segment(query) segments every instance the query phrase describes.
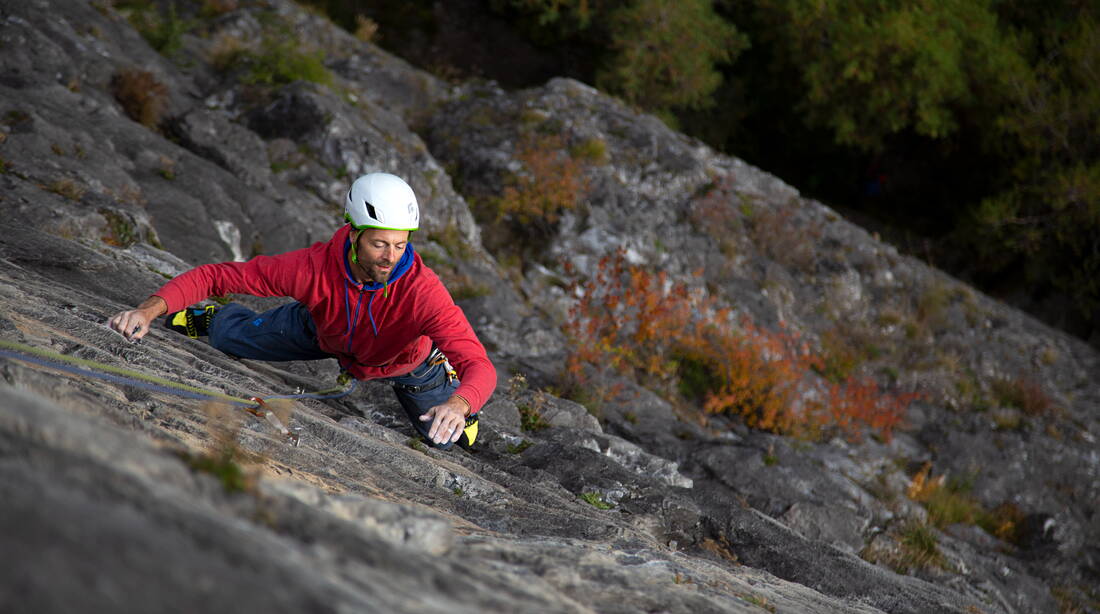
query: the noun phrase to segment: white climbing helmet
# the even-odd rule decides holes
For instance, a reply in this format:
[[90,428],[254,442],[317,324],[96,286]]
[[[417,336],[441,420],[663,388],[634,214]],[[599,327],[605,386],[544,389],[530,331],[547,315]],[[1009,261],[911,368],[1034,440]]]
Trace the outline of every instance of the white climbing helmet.
[[378,172],[364,175],[354,181],[347,195],[345,207],[345,219],[355,228],[359,230],[370,228],[413,231],[419,228],[419,211],[416,198],[410,186],[403,179],[391,174]]

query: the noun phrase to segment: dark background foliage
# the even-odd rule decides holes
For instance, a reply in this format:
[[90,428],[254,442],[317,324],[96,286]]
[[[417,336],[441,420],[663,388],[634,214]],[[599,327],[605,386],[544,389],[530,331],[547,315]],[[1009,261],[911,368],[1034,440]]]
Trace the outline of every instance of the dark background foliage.
[[846,0],[685,0],[454,0],[446,2],[379,0],[309,0],[353,32],[364,16],[378,25],[374,41],[414,63],[449,78],[490,78],[509,88],[537,85],[554,76],[571,76],[615,94],[718,149],[771,172],[913,254],[1057,326],[1096,343],[1100,336],[1100,32],[1096,4],[1079,0],[957,0],[949,2]]

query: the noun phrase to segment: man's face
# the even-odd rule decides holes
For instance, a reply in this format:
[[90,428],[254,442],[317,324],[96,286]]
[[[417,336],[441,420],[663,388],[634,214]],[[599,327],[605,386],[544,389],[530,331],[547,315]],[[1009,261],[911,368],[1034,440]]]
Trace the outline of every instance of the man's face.
[[366,229],[360,236],[356,247],[358,255],[359,265],[372,282],[379,283],[384,283],[403,254],[407,246],[409,231],[375,229]]

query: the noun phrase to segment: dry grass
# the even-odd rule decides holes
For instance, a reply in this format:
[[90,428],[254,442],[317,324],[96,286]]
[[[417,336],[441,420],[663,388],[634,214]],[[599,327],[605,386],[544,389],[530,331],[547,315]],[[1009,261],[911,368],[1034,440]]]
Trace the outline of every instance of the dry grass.
[[74,180],[70,178],[63,178],[57,180],[46,186],[47,190],[64,197],[70,200],[79,202],[83,198],[87,191],[85,187]]
[[378,23],[371,19],[361,14],[356,14],[356,28],[354,34],[357,39],[363,42],[371,42],[377,34],[379,27]]
[[168,106],[169,94],[167,87],[158,81],[152,73],[140,69],[132,68],[119,71],[113,76],[111,84],[112,91],[116,99],[130,118],[148,128],[153,129],[158,127]]
[[991,389],[995,403],[1004,407],[1011,407],[1021,410],[1029,415],[1038,417],[1050,415],[1053,411],[1054,403],[1038,381],[1027,375],[1021,374],[1014,377],[1001,377],[994,379],[991,383]]
[[766,256],[793,272],[809,273],[813,270],[816,260],[815,246],[822,232],[818,228],[798,222],[795,217],[795,205],[786,205],[777,207],[755,208],[750,219],[750,235],[753,242]]

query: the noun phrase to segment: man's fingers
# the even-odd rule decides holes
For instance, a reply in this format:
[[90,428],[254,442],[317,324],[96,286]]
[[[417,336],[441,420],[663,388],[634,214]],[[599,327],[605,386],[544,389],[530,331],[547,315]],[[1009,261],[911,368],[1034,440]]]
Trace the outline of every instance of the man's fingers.
[[436,443],[442,443],[449,440],[453,434],[454,428],[452,421],[447,419],[441,419],[436,421],[435,426],[435,432],[432,438]]
[[454,442],[461,436],[463,419],[456,417],[453,412],[439,411],[437,407],[433,408],[419,417],[422,422],[434,418],[428,436],[434,443],[442,443],[446,441]]
[[149,323],[147,319],[132,311],[128,311],[117,314],[108,323],[111,328],[117,331],[126,338],[134,340],[140,339],[149,331]]
[[142,330],[142,323],[140,319],[134,318],[130,315],[128,315],[123,318],[121,332],[128,339],[138,338],[141,336],[135,333]]
[[136,329],[132,327],[132,332],[128,337],[135,340],[140,339],[148,332],[149,328],[148,323],[142,320],[137,323]]

